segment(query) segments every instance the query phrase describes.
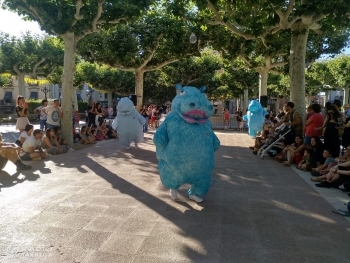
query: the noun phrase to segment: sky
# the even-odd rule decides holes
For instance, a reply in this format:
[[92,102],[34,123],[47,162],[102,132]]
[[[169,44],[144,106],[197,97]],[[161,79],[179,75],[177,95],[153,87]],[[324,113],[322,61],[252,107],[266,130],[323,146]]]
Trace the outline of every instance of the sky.
[[33,33],[40,34],[44,34],[44,32],[40,30],[40,28],[37,22],[33,22],[27,21],[22,20],[20,16],[19,16],[15,13],[8,11],[4,10],[0,8],[0,31],[19,37],[21,34],[21,32],[30,31]]

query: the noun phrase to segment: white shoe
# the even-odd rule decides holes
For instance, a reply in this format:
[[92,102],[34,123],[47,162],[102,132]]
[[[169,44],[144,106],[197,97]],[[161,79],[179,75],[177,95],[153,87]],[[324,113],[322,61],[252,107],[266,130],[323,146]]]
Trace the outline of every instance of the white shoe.
[[135,148],[137,148],[138,150],[139,147],[137,143],[135,143]]
[[71,148],[69,148],[69,151],[75,151],[75,149]]
[[126,147],[127,150],[131,149],[129,148],[131,147]]
[[204,200],[196,195],[189,195],[189,199],[190,199],[198,203],[204,202],[202,201]]
[[225,126],[224,129],[227,130],[227,126]]
[[172,189],[170,189],[170,195],[173,200],[178,200],[178,198],[177,191]]

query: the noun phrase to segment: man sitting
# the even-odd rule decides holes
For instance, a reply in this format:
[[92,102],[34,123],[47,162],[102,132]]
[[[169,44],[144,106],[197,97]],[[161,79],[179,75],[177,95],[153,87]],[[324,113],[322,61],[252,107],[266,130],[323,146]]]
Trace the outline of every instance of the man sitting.
[[21,162],[21,160],[19,159],[17,151],[21,151],[21,147],[13,143],[6,143],[2,142],[2,136],[0,133],[0,169],[4,168],[8,160],[9,160],[15,164],[17,168],[17,170],[28,170],[32,168],[32,167]]
[[49,154],[45,153],[41,147],[42,130],[38,129],[37,129],[33,131],[33,136],[32,136],[25,140],[22,146],[24,153],[21,157],[22,160],[29,161],[34,160],[32,161],[40,160],[47,157],[48,155]]

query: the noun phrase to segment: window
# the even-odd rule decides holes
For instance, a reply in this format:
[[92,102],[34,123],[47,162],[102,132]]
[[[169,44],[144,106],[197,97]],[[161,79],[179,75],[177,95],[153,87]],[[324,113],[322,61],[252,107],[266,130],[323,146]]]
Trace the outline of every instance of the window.
[[5,92],[4,99],[3,99],[5,103],[10,104],[12,104],[12,92]]
[[38,98],[38,92],[33,92],[33,90],[30,94],[30,95],[29,99],[33,99],[37,100]]

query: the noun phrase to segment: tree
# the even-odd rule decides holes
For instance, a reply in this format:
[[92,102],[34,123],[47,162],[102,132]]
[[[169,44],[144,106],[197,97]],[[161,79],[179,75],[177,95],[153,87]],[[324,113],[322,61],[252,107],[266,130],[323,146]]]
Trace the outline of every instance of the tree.
[[[289,65],[289,72],[291,80],[291,99],[296,103],[296,107],[303,113],[305,108],[305,63],[314,61],[316,57],[324,53],[338,53],[347,43],[349,35],[347,28],[349,22],[350,0],[340,1],[328,1],[324,0],[316,1],[305,0],[299,1],[242,1],[220,0],[216,1],[210,0],[195,0],[201,17],[206,24],[222,26],[233,33],[247,40],[259,38],[264,41],[265,37],[270,34],[276,34],[284,30],[291,30],[291,43]],[[306,56],[307,46],[309,36],[314,37],[312,50],[315,51],[311,59]],[[175,1],[175,6],[174,10],[180,13],[184,10],[180,7],[184,5],[185,0]],[[316,34],[310,33],[313,30]]]
[[141,107],[143,100],[143,89],[144,73],[157,70],[180,59],[193,54],[199,54],[197,45],[192,44],[188,41],[191,31],[183,20],[175,18],[171,15],[164,14],[160,14],[152,10],[133,23],[123,24],[119,24],[112,28],[102,31],[100,35],[92,35],[85,39],[79,46],[80,53],[84,58],[101,63],[120,70],[134,72],[135,76],[135,93],[137,96],[137,106]]
[[102,25],[114,24],[132,19],[138,16],[148,7],[151,0],[145,0],[141,1],[137,0],[98,0],[94,1],[72,0],[61,1],[61,0],[42,1],[32,0],[17,0],[19,1],[3,0],[3,8],[14,10],[20,15],[24,15],[29,19],[37,21],[43,30],[50,34],[54,34],[61,37],[64,42],[64,64],[62,80],[62,108],[63,112],[62,129],[63,135],[66,139],[69,145],[73,145],[71,119],[72,121],[72,104],[71,100],[72,94],[76,91],[73,88],[74,70],[76,47],[79,41],[89,34],[98,33]]
[[37,78],[37,76],[44,76],[61,63],[63,63],[63,47],[59,39],[45,36],[33,35],[28,31],[19,38],[3,33],[0,33],[0,49],[3,56],[3,60],[0,71],[4,72],[8,72],[17,76],[19,84],[19,94],[25,96],[25,76],[28,75],[32,78]]
[[129,96],[133,92],[135,85],[134,81],[135,79],[133,72],[126,72],[115,69],[105,65],[99,65],[95,63],[84,62],[77,64],[76,68],[75,81],[80,84],[83,82],[89,83],[94,89],[99,91],[108,93],[108,104],[112,106],[112,95],[113,93],[120,96]]

